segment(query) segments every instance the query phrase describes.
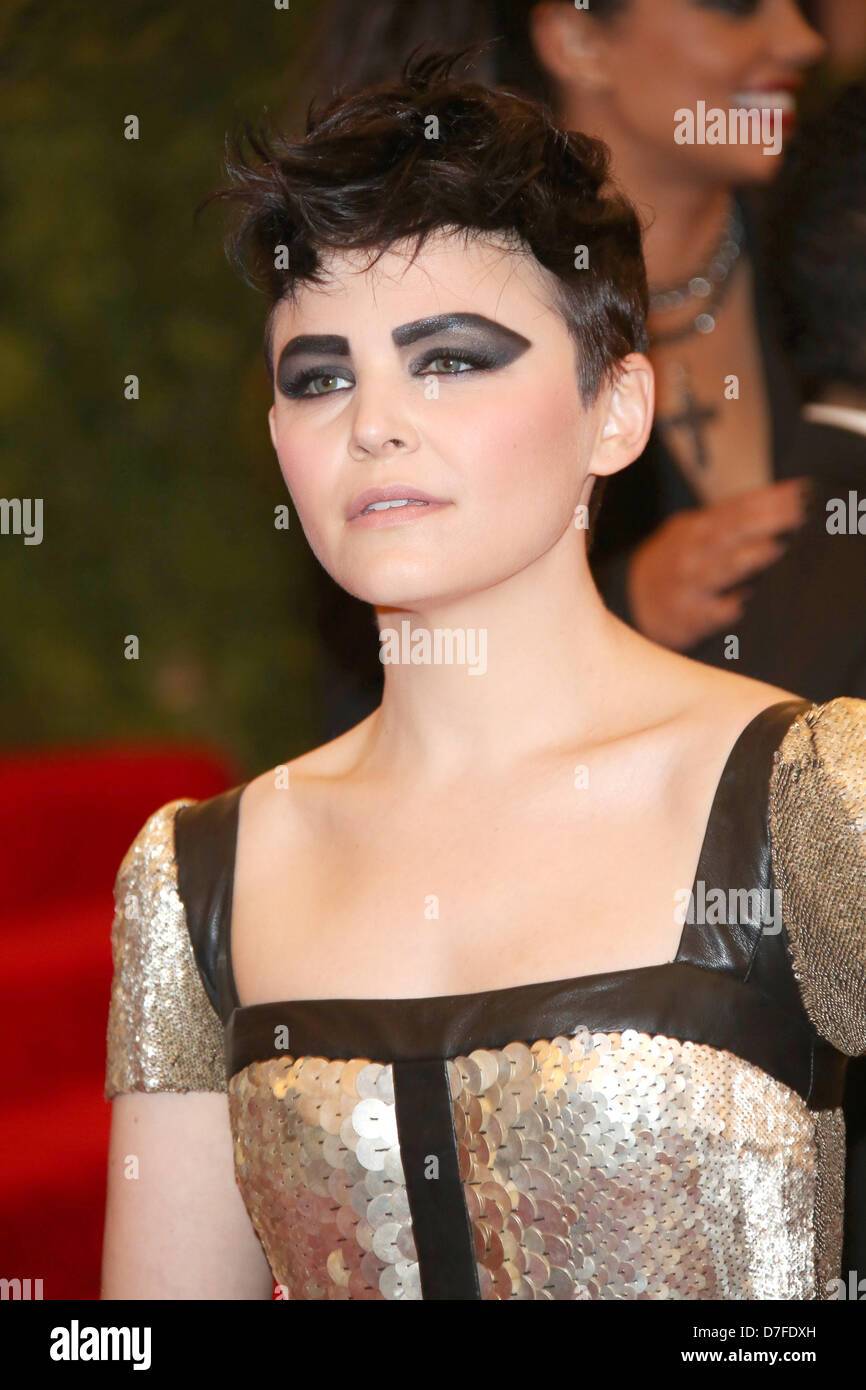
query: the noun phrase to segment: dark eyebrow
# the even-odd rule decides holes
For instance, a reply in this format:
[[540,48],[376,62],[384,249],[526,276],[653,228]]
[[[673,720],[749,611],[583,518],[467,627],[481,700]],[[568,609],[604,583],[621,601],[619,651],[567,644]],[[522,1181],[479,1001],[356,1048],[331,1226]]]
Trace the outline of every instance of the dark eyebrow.
[[397,346],[404,346],[438,333],[464,329],[480,328],[492,332],[496,335],[526,347],[532,345],[526,338],[501,324],[480,315],[471,313],[451,313],[418,320],[394,329],[391,336]]
[[[497,322],[480,315],[471,313],[450,313],[417,320],[394,329],[392,333],[392,339],[397,347],[402,347],[443,332],[465,329],[483,329],[505,340],[524,347],[532,346],[530,341],[518,333]],[[290,339],[280,353],[278,367],[292,356],[308,355],[349,358],[350,353],[348,338],[336,335],[300,335]]]
[[290,357],[305,354],[338,357],[349,357],[349,343],[345,337],[334,335],[299,335],[290,339],[279,353],[278,368]]

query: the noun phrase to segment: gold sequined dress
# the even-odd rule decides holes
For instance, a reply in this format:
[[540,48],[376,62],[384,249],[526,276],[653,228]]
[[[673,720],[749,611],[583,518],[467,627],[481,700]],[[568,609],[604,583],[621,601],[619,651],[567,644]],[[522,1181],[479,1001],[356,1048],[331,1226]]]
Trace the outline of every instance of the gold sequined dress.
[[676,959],[668,964],[476,993],[403,1000],[333,999],[240,1006],[231,966],[230,918],[240,786],[207,801],[174,800],[149,817],[121,863],[115,886],[114,971],[108,1030],[106,1098],[133,1091],[226,1091],[237,1183],[275,1279],[288,1299],[825,1299],[840,1272],[845,1144],[842,1098],[847,1058],[866,1053],[866,701],[840,698],[819,706],[800,700],[776,704],[755,717],[735,742],[716,790]]

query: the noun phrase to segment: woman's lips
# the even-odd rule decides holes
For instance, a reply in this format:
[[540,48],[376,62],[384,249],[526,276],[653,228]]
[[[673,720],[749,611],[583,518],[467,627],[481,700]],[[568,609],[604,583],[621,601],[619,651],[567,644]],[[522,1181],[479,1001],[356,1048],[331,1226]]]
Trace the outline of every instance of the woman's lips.
[[759,109],[780,110],[783,128],[796,121],[796,87],[780,87],[744,89],[733,94],[731,104],[734,109]]
[[353,528],[366,529],[377,529],[390,526],[409,524],[441,510],[452,504],[448,502],[426,502],[408,501],[404,506],[390,506],[383,510],[374,510],[361,513],[348,522]]

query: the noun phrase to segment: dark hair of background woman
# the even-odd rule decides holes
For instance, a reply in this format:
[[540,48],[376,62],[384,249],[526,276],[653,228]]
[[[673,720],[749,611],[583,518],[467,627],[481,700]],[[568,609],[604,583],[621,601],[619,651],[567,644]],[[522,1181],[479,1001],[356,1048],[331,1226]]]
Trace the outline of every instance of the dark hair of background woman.
[[[480,79],[488,83],[517,88],[529,95],[551,104],[553,93],[548,75],[536,60],[529,36],[529,13],[538,0],[436,0],[436,4],[394,4],[394,0],[369,0],[360,6],[356,0],[326,0],[319,10],[308,51],[321,91],[342,87],[350,73],[353,86],[360,87],[394,76],[398,64],[421,43],[435,43],[439,49],[454,49],[498,36],[478,62]],[[591,0],[592,16],[608,21],[627,8],[629,0]]]

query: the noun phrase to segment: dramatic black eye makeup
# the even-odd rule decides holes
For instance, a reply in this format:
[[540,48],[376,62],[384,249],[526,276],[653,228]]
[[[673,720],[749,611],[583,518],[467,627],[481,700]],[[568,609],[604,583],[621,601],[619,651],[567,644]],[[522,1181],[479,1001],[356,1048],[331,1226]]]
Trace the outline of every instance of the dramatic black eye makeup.
[[[435,370],[432,374],[444,376],[462,376],[503,367],[514,361],[531,346],[531,342],[517,332],[480,314],[451,313],[414,321],[392,330],[392,340],[398,348],[435,337],[441,340],[434,346],[430,346],[409,364],[412,375],[428,375],[438,362],[452,363],[459,370]],[[308,399],[336,393],[333,389],[311,390],[318,382],[346,382],[354,385],[354,375],[348,367],[350,352],[348,339],[335,335],[300,335],[289,340],[280,353],[276,371],[277,388],[289,399]],[[300,365],[303,359],[318,358],[314,364]]]

